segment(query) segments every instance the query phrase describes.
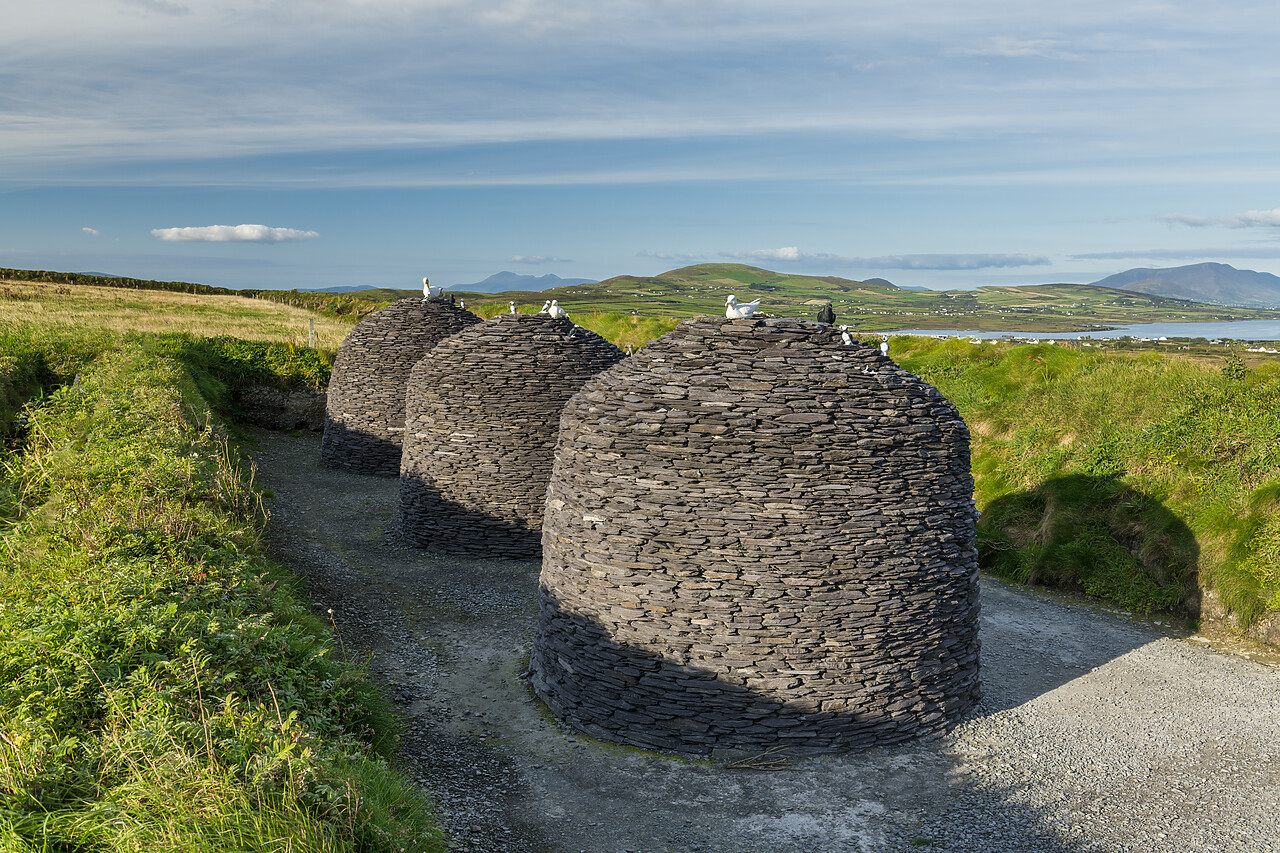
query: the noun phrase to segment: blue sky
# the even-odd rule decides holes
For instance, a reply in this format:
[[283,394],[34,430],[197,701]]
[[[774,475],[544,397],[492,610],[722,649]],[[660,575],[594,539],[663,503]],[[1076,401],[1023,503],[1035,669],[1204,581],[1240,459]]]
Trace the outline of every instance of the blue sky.
[[444,285],[477,281],[499,270],[588,278],[657,272],[702,261],[740,261],[772,269],[942,287],[1094,280],[1125,269],[1213,261],[1280,274],[1280,15],[1262,2],[1065,2],[1049,5],[1012,0],[772,0],[43,0],[7,11],[0,32],[0,266],[96,272],[239,287],[415,286],[424,275]]

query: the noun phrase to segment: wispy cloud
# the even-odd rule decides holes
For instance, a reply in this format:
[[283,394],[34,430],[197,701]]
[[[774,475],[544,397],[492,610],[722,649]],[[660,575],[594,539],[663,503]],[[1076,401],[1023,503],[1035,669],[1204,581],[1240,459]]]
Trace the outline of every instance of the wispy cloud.
[[88,227],[83,227],[81,231],[92,236],[97,236],[100,232],[94,228]]
[[810,266],[847,266],[876,269],[913,270],[971,270],[1051,265],[1051,261],[1046,256],[1021,254],[983,254],[969,253],[909,254],[869,257],[853,257],[827,253],[807,253],[794,246],[741,252],[721,252],[719,256],[741,260],[792,262]]
[[1058,59],[1080,59],[1080,55],[1072,51],[1064,49],[1062,41],[1047,39],[1023,39],[1008,37],[994,37],[979,45],[954,47],[944,52],[948,55],[961,56],[1015,58],[1027,58],[1032,57]]
[[235,226],[221,225],[152,229],[151,234],[160,240],[172,242],[241,242],[274,243],[303,240],[319,237],[319,233],[312,231],[268,226],[257,224],[243,224]]
[[1205,227],[1218,225],[1230,228],[1280,227],[1280,208],[1269,210],[1251,210],[1219,218],[1197,216],[1182,214],[1168,214],[1160,217],[1161,221],[1174,225],[1183,225],[1191,227]]
[[1076,260],[1210,260],[1233,259],[1271,259],[1280,258],[1280,247],[1264,247],[1235,247],[1119,250],[1103,252],[1074,254],[1070,257]]
[[1225,225],[1230,228],[1268,227],[1280,227],[1280,208],[1269,210],[1252,210],[1226,217]]
[[698,261],[705,260],[708,256],[699,254],[679,253],[657,252],[645,250],[636,253],[638,257],[645,257],[663,260],[688,261]]
[[1161,221],[1165,222],[1171,225],[1181,225],[1198,228],[1205,227],[1214,224],[1215,220],[1209,218],[1183,214],[1168,214],[1159,217]]
[[571,263],[573,260],[551,256],[530,255],[514,255],[507,258],[508,262],[521,264],[536,265],[552,263]]

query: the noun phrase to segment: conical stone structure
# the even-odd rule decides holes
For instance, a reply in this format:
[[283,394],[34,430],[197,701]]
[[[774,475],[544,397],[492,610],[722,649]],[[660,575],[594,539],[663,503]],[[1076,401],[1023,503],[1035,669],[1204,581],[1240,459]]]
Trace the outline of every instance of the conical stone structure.
[[481,320],[477,316],[452,304],[447,298],[403,299],[367,317],[354,327],[340,347],[328,387],[321,458],[324,465],[361,474],[395,476],[399,472],[404,423],[405,390],[411,368],[441,340]]
[[869,347],[842,344],[839,330],[805,320],[694,318],[586,384],[564,409],[544,522],[540,609],[531,662],[532,685],[555,713],[590,734],[631,744],[695,754],[780,747],[806,752],[861,748],[941,732],[979,697],[978,578],[968,430],[957,412],[936,390]]
[[566,401],[592,376],[624,359],[623,353],[603,338],[566,320],[542,315],[502,314],[440,342],[412,371],[408,383],[405,444],[401,467],[400,526],[403,537],[414,544],[455,553],[527,558],[538,554],[546,487],[551,473],[560,413]]

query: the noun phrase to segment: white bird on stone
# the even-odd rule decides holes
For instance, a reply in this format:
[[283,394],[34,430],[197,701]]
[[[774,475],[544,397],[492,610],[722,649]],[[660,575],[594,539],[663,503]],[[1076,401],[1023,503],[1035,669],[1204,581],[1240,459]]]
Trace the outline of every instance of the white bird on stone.
[[726,299],[726,312],[725,316],[730,319],[737,319],[750,318],[759,307],[761,299],[757,299],[752,302],[739,304],[735,295],[731,294]]
[[848,330],[848,326],[840,326],[841,336],[843,344],[847,346],[850,346],[854,344],[854,339]]
[[440,297],[443,293],[443,287],[439,286],[430,286],[428,278],[424,277],[422,281],[424,298]]
[[516,305],[514,301],[509,301],[510,314],[514,314],[518,313],[516,309]]
[[549,308],[551,304],[551,300],[549,300],[544,302],[544,304],[541,309],[538,313],[540,315],[549,313]]
[[548,314],[554,319],[567,319],[569,315],[563,308],[558,305],[558,301],[552,300],[548,308]]
[[888,356],[889,350],[889,344],[887,336],[883,336],[882,341],[879,348],[883,356]]
[[459,303],[460,308],[465,309],[466,307],[465,303],[465,299],[461,299],[460,298]]

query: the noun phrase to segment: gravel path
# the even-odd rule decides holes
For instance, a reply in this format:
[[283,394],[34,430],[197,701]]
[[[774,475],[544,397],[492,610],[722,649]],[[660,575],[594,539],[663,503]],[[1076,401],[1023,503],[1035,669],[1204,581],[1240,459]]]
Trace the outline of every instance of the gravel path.
[[959,728],[942,740],[801,761],[762,755],[755,768],[681,759],[603,743],[562,729],[533,698],[523,677],[535,610],[538,563],[445,558],[404,547],[393,538],[398,482],[320,469],[318,437],[258,432],[258,482],[272,492],[271,546],[277,557],[306,579],[315,608],[332,613],[348,651],[371,654],[371,669],[406,716],[403,767],[439,806],[456,850],[474,853],[829,853],[917,850],[1059,853],[1063,851],[1280,851],[1280,669],[1210,649],[1152,624],[984,580],[982,629],[984,700]]

